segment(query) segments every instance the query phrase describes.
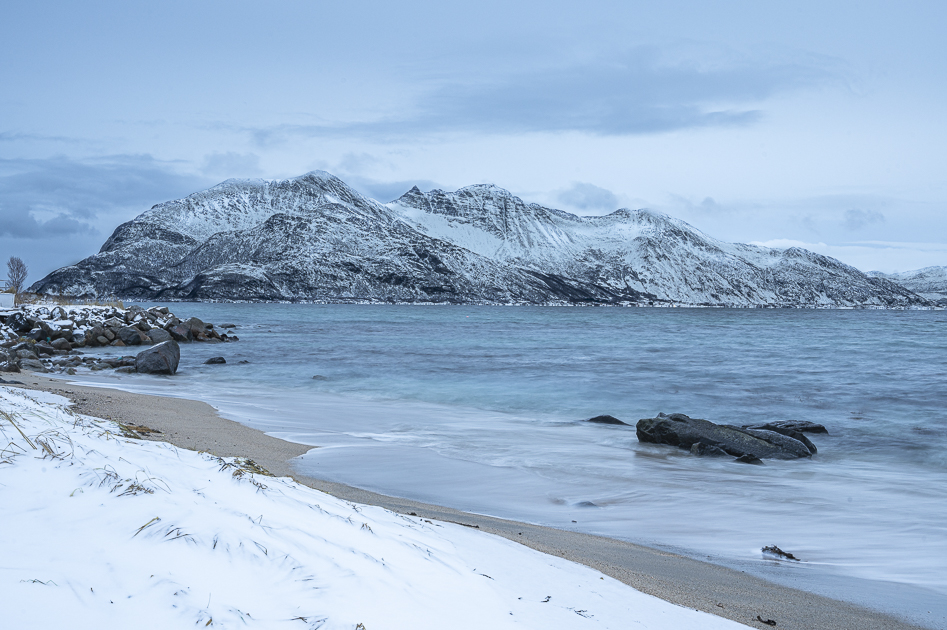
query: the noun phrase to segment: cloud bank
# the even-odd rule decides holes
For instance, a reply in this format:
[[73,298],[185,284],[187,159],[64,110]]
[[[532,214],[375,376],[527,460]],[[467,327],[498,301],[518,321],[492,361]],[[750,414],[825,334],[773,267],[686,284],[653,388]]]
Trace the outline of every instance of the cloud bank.
[[290,124],[248,129],[257,145],[268,145],[296,137],[364,137],[393,140],[451,132],[490,134],[560,132],[576,132],[602,136],[622,136],[659,133],[692,128],[742,126],[756,122],[764,115],[758,105],[767,99],[782,92],[820,86],[841,79],[835,71],[813,63],[732,63],[704,64],[694,61],[667,62],[655,48],[640,47],[624,53],[595,58],[582,62],[498,75],[453,77],[433,81],[420,93],[411,111],[394,113],[376,121],[310,125]]

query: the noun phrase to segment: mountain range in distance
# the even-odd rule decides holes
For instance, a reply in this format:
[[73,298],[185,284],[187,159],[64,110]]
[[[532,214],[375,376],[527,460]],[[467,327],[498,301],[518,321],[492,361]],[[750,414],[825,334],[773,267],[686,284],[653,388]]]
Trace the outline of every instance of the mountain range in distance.
[[605,216],[579,216],[525,201],[494,185],[473,185],[453,192],[413,189],[388,204],[369,199],[328,173],[317,171],[287,180],[230,180],[185,198],[158,204],[115,230],[97,254],[49,274],[30,288],[32,292],[89,298],[109,296],[146,300],[356,302],[487,304],[601,304],[657,306],[921,308],[947,304],[947,268],[936,267],[905,274],[864,273],[837,260],[800,248],[776,249],[720,241],[675,218],[647,210],[620,209]]

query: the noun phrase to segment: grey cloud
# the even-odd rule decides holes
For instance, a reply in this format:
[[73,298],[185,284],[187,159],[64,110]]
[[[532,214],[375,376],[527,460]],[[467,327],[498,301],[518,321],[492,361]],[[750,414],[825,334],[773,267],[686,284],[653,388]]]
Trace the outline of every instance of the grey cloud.
[[261,172],[258,155],[251,153],[243,153],[229,152],[225,153],[216,152],[205,155],[201,171],[205,174],[225,178],[242,178],[258,176]]
[[12,132],[6,131],[0,133],[0,142],[27,142],[44,141],[62,143],[85,143],[83,139],[64,136],[58,136],[43,134],[20,132]]
[[619,201],[616,195],[608,190],[589,183],[574,182],[572,186],[558,193],[557,200],[561,203],[582,210],[600,210],[604,209],[611,210],[617,209]]
[[871,224],[885,222],[884,214],[874,210],[850,209],[845,211],[843,224],[846,229],[853,231],[859,230]]
[[455,132],[497,133],[579,132],[608,136],[650,134],[690,128],[749,125],[762,117],[759,103],[780,92],[823,85],[840,79],[836,72],[815,64],[778,64],[760,65],[733,63],[707,67],[688,62],[666,63],[654,49],[641,48],[622,54],[582,63],[498,76],[437,83],[418,99],[413,112],[369,122],[319,125],[285,125],[249,130],[254,140],[261,145],[272,144],[294,136],[367,136],[377,140],[392,140],[434,133]]
[[188,194],[211,183],[202,178],[177,173],[171,163],[159,161],[147,155],[116,155],[95,159],[77,160],[61,156],[44,159],[0,159],[0,236],[35,239],[51,236],[96,234],[101,219],[110,222],[104,227],[111,229],[114,223],[130,218],[158,202]]

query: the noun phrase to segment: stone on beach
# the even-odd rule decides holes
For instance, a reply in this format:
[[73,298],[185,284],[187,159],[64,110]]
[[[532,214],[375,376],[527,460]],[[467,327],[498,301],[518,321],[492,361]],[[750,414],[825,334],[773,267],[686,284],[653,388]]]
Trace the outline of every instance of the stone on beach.
[[33,359],[25,358],[26,359],[21,359],[20,364],[21,368],[36,372],[44,373],[48,372],[48,371],[43,363],[37,359]]
[[736,457],[750,456],[757,458],[795,459],[801,457],[811,457],[811,452],[805,444],[793,438],[771,431],[749,430],[727,425],[719,425],[706,420],[691,418],[684,414],[674,414],[668,415],[660,413],[657,417],[639,420],[636,426],[637,438],[642,442],[671,445],[690,450],[697,444],[696,454],[702,454],[701,449],[707,449],[709,454],[716,453],[712,446]]
[[135,364],[136,371],[140,373],[161,374],[172,375],[176,373],[180,359],[180,347],[176,341],[170,340],[151,347],[136,355]]
[[205,363],[203,364],[210,365],[226,364],[226,361],[224,357],[212,357],[203,362]]

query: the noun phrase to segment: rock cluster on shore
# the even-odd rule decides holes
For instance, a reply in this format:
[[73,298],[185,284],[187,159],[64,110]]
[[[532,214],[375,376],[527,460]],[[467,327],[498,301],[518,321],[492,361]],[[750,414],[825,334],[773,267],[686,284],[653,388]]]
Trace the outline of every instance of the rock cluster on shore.
[[[18,372],[22,369],[40,372],[55,371],[73,373],[80,368],[87,368],[93,371],[111,369],[122,372],[133,372],[174,374],[181,354],[177,343],[195,342],[218,343],[237,341],[238,337],[232,334],[218,332],[214,325],[194,317],[184,320],[177,317],[166,307],[152,307],[147,309],[134,305],[127,308],[75,305],[64,306],[26,305],[15,311],[0,312],[0,372]],[[106,357],[83,356],[78,348],[153,346],[137,356]]]

